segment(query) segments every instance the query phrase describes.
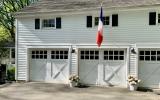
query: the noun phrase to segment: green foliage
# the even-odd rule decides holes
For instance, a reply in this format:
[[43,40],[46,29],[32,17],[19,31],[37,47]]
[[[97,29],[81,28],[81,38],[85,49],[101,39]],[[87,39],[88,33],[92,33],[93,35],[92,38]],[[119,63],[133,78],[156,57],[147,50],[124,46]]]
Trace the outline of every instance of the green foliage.
[[5,42],[10,40],[10,36],[7,30],[2,26],[0,26],[0,41],[2,45],[2,42]]
[[0,25],[2,25],[8,32],[8,33],[11,37],[14,42],[15,40],[15,28],[14,23],[15,19],[12,14],[12,13],[16,12],[21,9],[25,7],[26,6],[27,6],[33,2],[37,1],[39,0],[2,0],[0,3]]
[[15,68],[16,67],[12,66],[8,68],[7,71],[7,80],[10,81],[15,81]]

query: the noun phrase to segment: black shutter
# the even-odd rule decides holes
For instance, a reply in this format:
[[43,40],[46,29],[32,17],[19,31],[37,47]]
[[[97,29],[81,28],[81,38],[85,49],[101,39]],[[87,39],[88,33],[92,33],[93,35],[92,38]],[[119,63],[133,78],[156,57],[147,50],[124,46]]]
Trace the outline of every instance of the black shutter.
[[40,19],[35,19],[35,29],[40,29]]
[[118,14],[113,14],[112,17],[112,26],[118,26]]
[[149,15],[149,25],[156,25],[156,12],[150,12]]
[[56,19],[56,27],[57,29],[61,29],[61,19],[62,18],[58,17]]
[[86,24],[88,25],[85,25],[89,28],[93,27],[92,26],[92,16],[87,16],[87,20]]

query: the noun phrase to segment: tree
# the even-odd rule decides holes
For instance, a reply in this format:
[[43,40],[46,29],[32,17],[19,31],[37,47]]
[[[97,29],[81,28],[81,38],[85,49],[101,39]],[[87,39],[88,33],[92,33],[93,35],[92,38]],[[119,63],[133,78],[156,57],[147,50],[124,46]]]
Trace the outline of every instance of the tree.
[[14,23],[15,19],[13,15],[11,14],[15,12],[16,12],[21,9],[25,7],[26,6],[27,6],[36,1],[39,1],[37,0],[2,0],[0,3],[0,25],[1,25],[6,29],[4,30],[8,31],[10,37],[11,36],[12,41],[15,41],[15,28]]

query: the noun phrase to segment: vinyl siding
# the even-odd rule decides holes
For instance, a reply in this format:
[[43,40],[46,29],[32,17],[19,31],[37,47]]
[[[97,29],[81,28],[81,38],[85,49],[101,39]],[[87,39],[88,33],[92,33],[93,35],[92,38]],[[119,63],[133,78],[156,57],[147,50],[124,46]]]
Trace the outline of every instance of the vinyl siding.
[[[91,28],[87,28],[86,25],[86,20],[87,12],[86,14],[74,15],[70,15],[58,16],[59,17],[63,18],[62,19],[62,28],[60,29],[45,29],[35,30],[34,27],[34,19],[36,18],[25,18],[21,19],[21,18],[17,19],[18,21],[18,36],[18,67],[18,80],[26,80],[27,74],[27,46],[30,45],[34,45],[55,44],[72,44],[74,49],[75,47],[76,49],[76,44],[95,44],[97,26],[92,25],[94,26]],[[112,13],[114,12],[105,12],[107,16],[109,14],[118,14],[119,18],[119,25],[120,26],[111,28],[110,26],[104,26],[104,38],[103,45],[112,44],[118,48],[120,43],[128,44],[149,43],[160,43],[160,26],[158,25],[153,26],[149,26],[149,19],[148,13],[149,15],[149,10],[143,10],[139,11],[125,11],[121,12],[119,11]],[[129,72],[132,74],[136,74],[136,56],[131,54],[129,57],[130,61]],[[72,54],[72,60],[71,64],[72,66],[72,70],[71,68],[72,73],[77,73],[77,59],[76,54]],[[97,12],[92,14],[98,16]],[[52,17],[58,17],[54,16]],[[94,15],[93,18],[94,20]]]

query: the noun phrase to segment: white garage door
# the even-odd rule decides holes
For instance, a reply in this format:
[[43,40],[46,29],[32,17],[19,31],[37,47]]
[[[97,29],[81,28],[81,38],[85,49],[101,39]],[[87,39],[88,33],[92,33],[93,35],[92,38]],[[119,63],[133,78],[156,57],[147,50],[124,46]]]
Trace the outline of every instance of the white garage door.
[[160,49],[140,49],[139,52],[139,58],[138,73],[139,79],[141,79],[140,85],[141,87],[145,87],[158,88],[160,84]]
[[31,54],[30,69],[30,81],[40,81],[51,82],[62,83],[66,83],[68,82],[69,72],[69,68],[68,53],[68,49],[53,49],[49,50],[31,50]]
[[103,65],[103,80],[106,84],[107,85],[113,85],[124,86],[126,82],[126,74],[125,53],[126,53],[124,49],[122,50],[117,49],[99,50],[90,49],[86,50],[86,49],[84,50],[80,50],[79,53],[79,75],[82,83],[89,84],[100,84],[100,85],[102,84],[97,81],[99,80],[98,77],[99,73],[102,73],[98,70],[98,66],[99,64]]

